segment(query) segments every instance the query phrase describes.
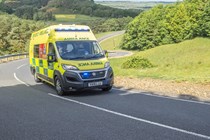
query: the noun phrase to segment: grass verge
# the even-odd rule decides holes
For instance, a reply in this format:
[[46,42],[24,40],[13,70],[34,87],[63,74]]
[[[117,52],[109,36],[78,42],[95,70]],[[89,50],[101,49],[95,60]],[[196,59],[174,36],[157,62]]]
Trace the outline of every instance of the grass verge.
[[196,38],[196,39],[185,41],[181,43],[161,46],[134,54],[148,59],[151,63],[156,66],[152,68],[140,69],[122,69],[121,65],[126,62],[128,58],[124,58],[112,59],[110,60],[115,72],[115,75],[120,76],[135,77],[139,78],[140,77],[146,77],[158,79],[174,80],[179,82],[183,81],[187,81],[199,83],[209,83],[210,81],[210,39],[204,38]]
[[120,47],[120,42],[122,41],[123,37],[123,35],[119,35],[114,37],[113,37],[103,41],[100,43],[101,47],[105,50],[120,50],[119,45]]

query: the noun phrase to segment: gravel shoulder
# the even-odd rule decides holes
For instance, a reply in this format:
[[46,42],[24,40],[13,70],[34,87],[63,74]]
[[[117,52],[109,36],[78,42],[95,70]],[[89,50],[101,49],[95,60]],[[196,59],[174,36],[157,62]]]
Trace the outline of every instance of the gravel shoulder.
[[183,99],[197,100],[206,101],[210,101],[210,85],[208,84],[198,84],[186,82],[177,82],[173,81],[156,79],[144,78],[136,78],[122,77],[116,76],[115,79],[115,86],[121,88],[123,88],[131,90],[139,90],[148,91],[154,94],[166,96],[170,96]]

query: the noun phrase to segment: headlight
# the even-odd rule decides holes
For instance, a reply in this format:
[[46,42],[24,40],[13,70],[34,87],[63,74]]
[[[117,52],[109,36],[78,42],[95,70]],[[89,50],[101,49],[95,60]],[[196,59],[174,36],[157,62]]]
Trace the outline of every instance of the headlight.
[[76,68],[75,66],[62,64],[63,69],[66,70],[78,70],[77,66]]
[[104,66],[105,68],[110,67],[110,62],[106,62]]

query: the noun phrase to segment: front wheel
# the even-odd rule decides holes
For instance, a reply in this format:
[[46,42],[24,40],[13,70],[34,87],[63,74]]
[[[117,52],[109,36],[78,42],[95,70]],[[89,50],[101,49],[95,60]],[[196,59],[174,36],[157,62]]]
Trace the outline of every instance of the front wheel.
[[112,88],[112,86],[109,86],[105,88],[102,88],[102,91],[110,91]]
[[64,91],[61,79],[58,77],[56,77],[55,80],[55,86],[57,93],[59,96],[63,96],[65,93],[65,91]]

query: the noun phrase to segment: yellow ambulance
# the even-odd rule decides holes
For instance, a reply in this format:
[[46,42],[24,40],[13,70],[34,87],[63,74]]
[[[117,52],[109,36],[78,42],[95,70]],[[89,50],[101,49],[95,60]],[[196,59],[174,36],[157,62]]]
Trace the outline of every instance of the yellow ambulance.
[[36,82],[44,81],[50,84],[54,85],[58,95],[64,95],[66,92],[84,89],[95,88],[101,89],[104,91],[108,91],[112,88],[114,81],[114,74],[107,57],[107,51],[103,51],[99,45],[94,35],[91,30],[88,26],[78,25],[54,25],[33,33],[30,40],[29,59],[30,57],[30,68],[31,72],[34,76]]

